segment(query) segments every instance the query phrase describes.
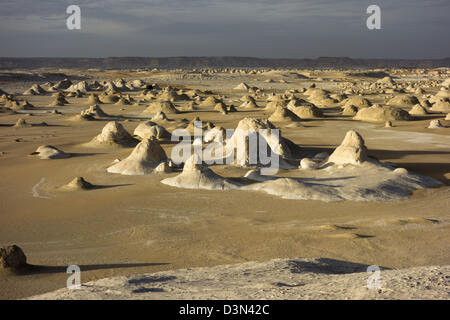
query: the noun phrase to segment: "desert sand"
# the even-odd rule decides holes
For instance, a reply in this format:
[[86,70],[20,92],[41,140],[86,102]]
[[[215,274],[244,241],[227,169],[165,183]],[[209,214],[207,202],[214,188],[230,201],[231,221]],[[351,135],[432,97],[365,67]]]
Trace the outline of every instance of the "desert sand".
[[[20,80],[0,81],[0,171],[1,175],[0,246],[15,244],[22,247],[30,267],[15,272],[0,271],[0,298],[90,299],[191,299],[195,298],[290,299],[448,299],[448,280],[450,260],[450,137],[448,69],[392,69],[361,73],[333,70],[307,70],[235,69],[225,68],[186,70],[88,70],[62,69],[50,71],[37,83],[35,75],[41,71],[17,71]],[[176,144],[169,139],[174,130],[185,129],[192,135],[197,125],[193,120],[202,120],[203,137],[192,141],[194,145],[224,139],[228,151],[236,146],[234,137],[248,137],[251,130],[280,129],[281,137],[274,140],[261,133],[280,162],[280,170],[274,175],[261,175],[262,166],[250,163],[247,154],[229,164],[194,163],[194,158],[186,159],[187,165],[173,163],[171,153]],[[381,292],[368,290],[366,269],[370,264],[382,267],[383,287]],[[81,267],[82,289],[70,292],[65,289],[69,264]],[[224,129],[236,130],[245,130],[227,138]]]

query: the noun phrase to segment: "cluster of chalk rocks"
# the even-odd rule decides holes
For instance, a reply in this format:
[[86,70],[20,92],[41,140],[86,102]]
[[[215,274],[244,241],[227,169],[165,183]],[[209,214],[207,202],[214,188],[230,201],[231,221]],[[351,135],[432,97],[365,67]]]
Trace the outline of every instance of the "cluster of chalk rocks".
[[[223,158],[234,157],[239,143],[248,140],[251,133],[257,133],[260,139],[264,139],[270,150],[277,156],[280,168],[289,170],[295,176],[284,177],[276,175],[270,176],[264,174],[259,161],[255,164],[250,162],[249,147],[245,146],[245,153],[239,158],[234,158],[232,163],[239,167],[252,169],[238,182],[222,177],[209,168],[195,154],[185,161],[182,172],[175,176],[163,179],[160,183],[174,187],[192,189],[223,190],[236,189],[263,192],[289,199],[319,200],[326,201],[352,200],[357,201],[380,201],[400,199],[408,196],[416,189],[435,187],[442,185],[439,181],[384,164],[368,156],[368,150],[362,137],[354,130],[349,131],[342,142],[331,155],[321,153],[309,158],[295,159],[295,144],[279,135],[274,138],[270,133],[275,128],[269,120],[246,118],[240,121],[233,135],[219,147]],[[106,169],[108,173],[127,175],[144,175],[156,173],[168,173],[178,170],[166,154],[159,141],[167,138],[168,132],[153,121],[143,122],[136,128],[134,138],[119,122],[111,121],[106,124],[101,133],[85,145],[89,147],[135,147],[130,155],[122,160],[118,159]],[[59,159],[72,156],[54,146],[40,146],[33,154],[43,159]],[[65,186],[64,190],[88,190],[96,188],[80,177]],[[214,129],[223,138],[221,128],[211,128],[210,133]],[[280,115],[286,115],[283,110],[279,109]]]
[[359,201],[384,201],[401,199],[410,195],[414,190],[441,186],[442,183],[434,179],[409,172],[405,169],[383,164],[368,156],[368,152],[363,139],[357,132],[352,130],[347,133],[342,143],[334,151],[331,155],[324,153],[319,154],[312,158],[303,158],[300,162],[300,168],[301,178],[262,175],[258,168],[248,171],[245,177],[250,183],[246,184],[236,183],[220,176],[215,173],[193,157],[186,162],[183,172],[175,177],[168,178],[160,181],[164,184],[180,188],[222,190],[236,189],[262,192],[288,199],[332,201],[348,200]]
[[320,154],[310,159],[302,159],[300,167],[305,174],[300,178],[264,177],[253,172],[253,179],[264,182],[257,184],[252,184],[243,188],[247,190],[261,191],[287,199],[294,199],[332,201],[346,200],[361,201],[381,201],[401,199],[410,195],[413,190],[441,186],[442,183],[432,178],[411,173],[403,168],[397,168],[381,163],[374,159],[369,157],[363,138],[355,131],[349,131],[342,142],[329,157],[325,154]]

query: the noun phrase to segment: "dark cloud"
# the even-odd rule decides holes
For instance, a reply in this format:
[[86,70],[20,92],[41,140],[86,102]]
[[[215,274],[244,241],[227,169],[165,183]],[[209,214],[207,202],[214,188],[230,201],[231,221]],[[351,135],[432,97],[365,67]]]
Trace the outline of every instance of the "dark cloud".
[[[74,1],[56,0],[15,0],[1,1],[0,20],[0,56],[137,56],[226,55],[272,57],[303,57],[336,56],[395,58],[437,58],[450,56],[450,44],[444,37],[450,32],[450,20],[448,16],[450,0],[400,0],[396,1],[388,0],[373,1],[359,0],[246,0],[242,1],[234,0],[83,0]],[[66,29],[66,7],[71,4],[79,4],[82,12],[82,30],[70,31]],[[382,30],[371,31],[366,28],[366,8],[371,4],[380,5],[382,12]]]

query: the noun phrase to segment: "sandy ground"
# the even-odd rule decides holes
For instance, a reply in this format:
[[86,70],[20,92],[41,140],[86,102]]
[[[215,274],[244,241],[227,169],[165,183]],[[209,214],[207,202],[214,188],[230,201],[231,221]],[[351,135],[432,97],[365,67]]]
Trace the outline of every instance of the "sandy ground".
[[[328,118],[306,121],[301,128],[281,127],[283,135],[312,154],[331,150],[339,145],[348,129],[356,129],[364,137],[370,154],[382,161],[393,162],[412,171],[438,179],[447,185],[436,189],[418,190],[409,199],[386,202],[360,202],[344,201],[329,203],[318,201],[287,200],[257,192],[186,190],[162,185],[159,181],[168,176],[124,176],[107,173],[105,169],[117,158],[124,159],[132,149],[92,149],[81,145],[99,133],[107,121],[72,122],[67,119],[86,108],[86,98],[68,98],[70,105],[58,108],[64,115],[33,112],[32,116],[0,114],[0,177],[0,245],[16,244],[23,248],[30,263],[36,266],[31,272],[19,275],[0,275],[0,299],[11,299],[28,297],[66,287],[66,269],[69,264],[81,266],[83,283],[101,278],[149,273],[186,268],[203,267],[284,258],[302,257],[307,258],[321,257],[389,268],[406,268],[435,265],[450,265],[450,190],[448,186],[450,177],[450,129],[426,130],[429,120],[443,115],[426,115],[423,120],[395,123],[395,127],[387,129],[381,124],[362,123],[338,116],[334,108],[327,109]],[[252,85],[280,90],[310,86],[311,80],[291,80],[286,84],[267,84],[251,76],[224,75],[205,79],[186,79],[176,75],[156,74],[145,80],[163,85],[210,90],[226,95],[228,100],[238,100],[244,93],[231,90],[243,80]],[[200,117],[204,121],[211,121],[226,128],[235,128],[242,116],[267,117],[271,114],[263,110],[238,112],[224,115],[207,109],[170,116],[175,119]],[[109,114],[129,116],[129,120],[122,123],[131,133],[139,122],[136,118],[145,106],[120,106],[101,104],[102,109]],[[78,155],[69,159],[41,160],[27,155],[43,144],[49,144]],[[89,182],[110,187],[86,192],[58,192],[57,188],[77,176],[82,176]],[[233,167],[213,166],[214,171],[226,177],[242,177],[247,170]],[[30,87],[32,83],[22,82],[0,83],[0,88],[10,93],[21,92]],[[30,96],[28,101],[44,111],[53,99],[49,96]],[[89,74],[99,79],[124,77],[134,79],[141,77],[129,72]],[[21,117],[32,123],[47,122],[47,127],[14,128],[10,126]],[[332,83],[324,82],[317,85],[324,88],[333,87]],[[362,299],[378,296],[362,292]],[[366,274],[348,275],[362,280]],[[162,144],[168,154],[173,146]],[[349,297],[357,297],[357,292],[349,292]],[[381,97],[368,97],[375,102]],[[330,292],[330,298],[338,296]],[[449,126],[450,121],[441,121]]]
[[395,270],[380,270],[376,274],[365,272],[369,266],[320,257],[319,259],[277,259],[266,262],[252,262],[214,267],[176,270],[135,276],[104,279],[83,284],[79,289],[65,289],[29,298],[42,300],[67,299],[87,299],[91,300],[120,299],[192,299],[196,300],[215,299],[261,300],[284,299],[290,300],[325,299],[359,299],[419,299],[423,300],[450,299],[450,266],[423,267]]

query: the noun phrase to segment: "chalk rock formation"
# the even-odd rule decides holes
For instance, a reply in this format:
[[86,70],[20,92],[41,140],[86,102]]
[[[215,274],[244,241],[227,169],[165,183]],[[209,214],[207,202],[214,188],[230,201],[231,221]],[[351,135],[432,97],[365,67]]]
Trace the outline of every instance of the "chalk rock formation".
[[171,136],[169,132],[163,127],[151,121],[147,121],[139,124],[134,131],[134,136],[136,136],[142,139],[147,139],[154,138],[157,140],[165,140],[169,139],[170,141]]
[[241,83],[235,87],[234,86],[234,90],[248,90],[250,87],[245,83]]
[[361,96],[352,96],[344,101],[345,103],[343,107],[344,108],[346,108],[348,106],[354,106],[358,108],[358,109],[367,108],[371,106],[372,106],[372,104],[368,99]]
[[143,114],[155,114],[159,112],[162,112],[166,114],[175,114],[180,113],[170,101],[155,101],[150,104],[142,113]]
[[423,115],[428,114],[427,110],[422,106],[419,104],[415,104],[409,112],[410,115]]
[[111,173],[118,173],[124,175],[143,175],[151,173],[161,162],[167,161],[167,157],[165,151],[155,139],[145,139],[139,143],[128,157],[108,168],[107,171]]
[[386,106],[374,105],[374,106],[367,108],[360,109],[357,113],[353,119],[362,121],[371,122],[399,121],[406,121],[411,119],[410,114],[402,109]]
[[214,110],[219,112],[223,114],[228,114],[227,106],[222,102],[219,102],[219,103],[215,105]]
[[[239,123],[233,134],[226,144],[226,151],[227,155],[232,154],[235,156],[234,163],[240,166],[246,166],[258,164],[260,163],[259,153],[252,155],[250,153],[250,140],[253,138],[258,140],[263,139],[263,143],[266,144],[272,153],[279,156],[280,160],[293,158],[290,148],[293,143],[282,137],[280,132],[270,121],[251,118],[245,118],[239,122]],[[281,160],[279,165],[283,164]]]
[[231,182],[215,173],[205,165],[199,161],[195,154],[194,154],[185,162],[182,173],[175,177],[165,179],[160,182],[164,184],[175,187],[191,189],[225,190],[234,189],[238,187],[238,184]]
[[29,155],[35,155],[39,156],[40,159],[58,159],[67,158],[71,157],[71,155],[66,153],[59,149],[53,146],[49,145],[42,145],[37,148],[35,152],[34,152]]
[[358,108],[356,106],[352,105],[347,105],[343,107],[342,115],[347,116],[355,116],[357,114],[358,110]]
[[407,94],[403,94],[401,95],[397,95],[390,100],[388,101],[388,105],[395,106],[413,106],[420,103],[418,99],[414,96],[406,95]]
[[274,122],[298,122],[302,120],[293,112],[287,108],[279,107],[277,107],[270,117],[268,119],[269,121]]
[[87,109],[82,111],[81,114],[82,116],[87,115],[89,115],[95,117],[109,117],[109,115],[104,112],[98,104],[94,104],[96,105],[91,106]]
[[108,146],[122,146],[127,147],[131,146],[137,142],[124,128],[121,124],[115,121],[111,121],[106,124],[102,130],[102,132],[89,143],[93,145]]
[[319,168],[319,163],[313,160],[314,159],[307,158],[303,158],[300,162],[300,168],[303,169],[315,169]]
[[67,184],[61,187],[60,186],[60,190],[65,191],[77,191],[94,189],[96,187],[95,186],[88,182],[82,177],[76,177],[71,181]]
[[428,128],[431,129],[445,128],[441,123],[440,121],[436,119],[437,120],[431,120],[429,125]]
[[329,157],[327,162],[339,165],[351,164],[358,165],[367,160],[368,158],[367,153],[367,149],[364,141],[362,137],[355,131],[351,130],[347,132],[345,137],[340,146],[337,147],[333,153]]

